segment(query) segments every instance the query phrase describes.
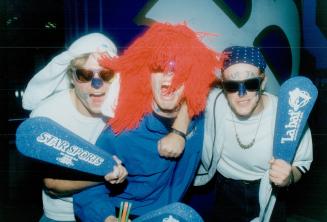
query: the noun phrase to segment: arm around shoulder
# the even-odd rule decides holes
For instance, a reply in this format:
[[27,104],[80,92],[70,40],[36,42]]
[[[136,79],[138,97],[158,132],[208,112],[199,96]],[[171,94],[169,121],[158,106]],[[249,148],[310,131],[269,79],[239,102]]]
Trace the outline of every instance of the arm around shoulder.
[[168,158],[177,158],[183,153],[185,145],[185,141],[190,120],[188,113],[187,104],[183,103],[179,112],[172,126],[172,131],[164,137],[158,142],[158,151],[161,156]]
[[92,187],[91,187],[73,195],[74,212],[77,217],[82,221],[89,222],[101,222],[105,221],[111,216],[115,216],[115,206],[112,204],[111,199],[112,197],[109,196],[110,191],[106,185],[102,184]]
[[58,196],[66,195],[70,195],[83,189],[99,184],[101,182],[93,181],[88,181],[72,180],[68,180],[49,178],[44,178],[44,184],[50,194]]

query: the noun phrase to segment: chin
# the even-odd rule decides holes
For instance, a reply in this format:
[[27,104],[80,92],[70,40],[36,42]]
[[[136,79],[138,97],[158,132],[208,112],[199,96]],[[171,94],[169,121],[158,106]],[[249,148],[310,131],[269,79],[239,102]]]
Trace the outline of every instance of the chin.
[[236,115],[242,117],[247,117],[251,116],[251,115],[253,111],[253,109],[243,109],[245,108],[240,109],[236,109],[234,108],[233,110]]
[[89,112],[94,115],[102,114],[101,113],[101,108],[99,107],[91,107],[93,108],[89,109]]
[[160,101],[158,104],[161,109],[166,110],[175,110],[177,106],[177,102],[175,101]]
[[173,113],[175,111],[176,107],[174,107],[176,106],[172,107],[168,106],[170,107],[164,106],[161,107],[160,105],[160,110],[161,110],[165,112],[169,112]]

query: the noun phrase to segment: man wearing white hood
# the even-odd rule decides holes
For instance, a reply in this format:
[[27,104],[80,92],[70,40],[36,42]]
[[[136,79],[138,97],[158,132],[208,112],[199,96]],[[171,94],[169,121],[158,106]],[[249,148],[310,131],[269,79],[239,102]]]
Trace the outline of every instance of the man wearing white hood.
[[[88,141],[94,144],[99,135],[105,126],[107,118],[102,115],[101,108],[106,99],[105,106],[106,113],[109,117],[113,116],[115,106],[119,91],[119,75],[110,70],[102,68],[98,63],[98,58],[103,55],[113,57],[117,56],[117,49],[110,39],[99,33],[93,33],[84,36],[75,41],[66,51],[53,58],[50,63],[34,76],[28,84],[23,99],[23,105],[24,109],[32,110],[30,117],[44,116],[50,118]],[[72,179],[74,175],[67,175],[65,178],[56,176],[57,168],[51,168],[52,172],[45,175],[42,195],[44,214],[40,221],[75,221],[72,200],[72,195],[80,190],[94,185],[106,181],[113,184],[120,183],[125,179],[127,172],[118,158],[114,157],[117,163],[113,171],[109,173],[105,176],[105,180],[97,178],[100,181],[85,181],[79,178]]]

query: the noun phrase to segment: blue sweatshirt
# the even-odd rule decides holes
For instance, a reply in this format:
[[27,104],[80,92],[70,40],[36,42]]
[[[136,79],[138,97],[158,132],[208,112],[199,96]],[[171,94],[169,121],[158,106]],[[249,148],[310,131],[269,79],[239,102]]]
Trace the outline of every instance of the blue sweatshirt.
[[183,153],[179,159],[169,159],[160,157],[157,148],[157,144],[160,139],[169,133],[170,129],[170,121],[166,119],[153,114],[148,114],[141,122],[138,128],[115,135],[109,127],[100,136],[96,144],[103,149],[118,157],[123,163],[128,171],[128,175],[126,183],[116,185],[102,184],[85,190],[73,196],[75,215],[83,221],[92,222],[104,221],[109,215],[116,215],[115,208],[119,208],[121,201],[128,201],[132,203],[131,214],[138,216],[157,209],[173,202],[180,201],[183,196],[192,182],[200,160],[203,140],[204,119],[203,114],[193,119],[189,127],[185,148]]

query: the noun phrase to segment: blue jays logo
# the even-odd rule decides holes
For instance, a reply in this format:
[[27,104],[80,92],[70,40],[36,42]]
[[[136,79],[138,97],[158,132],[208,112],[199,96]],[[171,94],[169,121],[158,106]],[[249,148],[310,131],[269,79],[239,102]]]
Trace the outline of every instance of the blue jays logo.
[[170,217],[164,218],[162,222],[178,222],[180,221],[176,219],[171,215],[168,216]]
[[296,88],[294,89],[288,93],[289,95],[289,99],[288,101],[290,108],[288,112],[289,117],[288,122],[285,126],[286,131],[285,136],[281,138],[281,142],[282,144],[286,142],[291,142],[296,140],[299,128],[301,124],[303,117],[303,113],[300,109],[306,106],[309,102],[311,98],[310,94],[306,91],[298,89],[300,88]]
[[306,91],[303,91],[298,88],[295,88],[295,89],[289,92],[289,97],[290,95],[289,101],[289,105],[295,110],[293,111],[297,111],[301,108],[305,106],[309,102],[311,98],[310,94]]

